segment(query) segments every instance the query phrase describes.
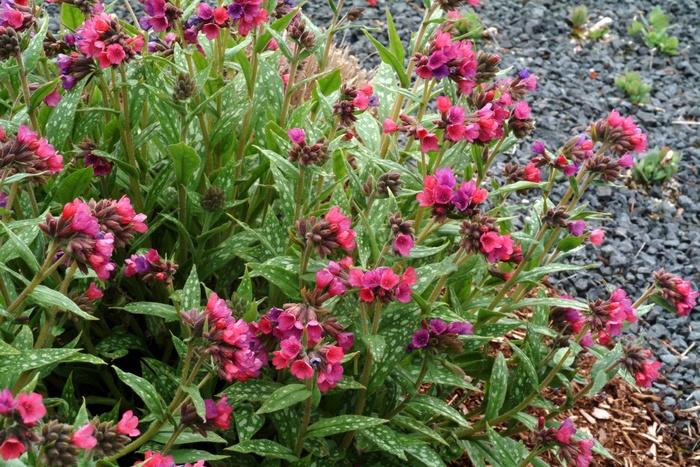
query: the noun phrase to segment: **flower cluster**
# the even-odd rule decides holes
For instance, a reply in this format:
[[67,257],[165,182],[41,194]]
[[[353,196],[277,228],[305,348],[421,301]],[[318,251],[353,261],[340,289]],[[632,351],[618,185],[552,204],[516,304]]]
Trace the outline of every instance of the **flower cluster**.
[[[34,175],[55,174],[63,170],[63,158],[47,140],[40,137],[27,126],[21,124],[15,137],[11,137],[5,134],[5,130],[0,126],[0,178],[4,178],[18,173]],[[44,176],[34,178],[39,181],[45,180]]]
[[473,335],[473,329],[471,323],[464,321],[456,321],[448,323],[440,319],[432,319],[428,322],[422,321],[422,327],[413,333],[410,344],[408,346],[408,351],[424,349],[430,349],[439,352],[450,352],[459,353],[463,350],[463,346],[457,336]]
[[144,30],[148,30],[152,29],[155,32],[163,32],[174,28],[175,22],[182,16],[182,11],[177,7],[171,3],[165,0],[141,0],[144,6],[145,16],[139,17],[139,23]]
[[600,142],[608,147],[620,157],[630,152],[640,153],[645,151],[647,146],[647,136],[634,122],[632,117],[622,117],[618,111],[613,110],[606,118],[593,123],[590,129],[591,136],[594,142]]
[[351,252],[355,249],[356,245],[355,241],[356,233],[352,228],[351,219],[343,213],[339,206],[334,206],[328,211],[324,217],[320,219],[312,216],[298,220],[296,225],[298,235],[304,241],[306,245],[312,245],[320,256],[325,257],[330,255],[339,248],[347,253]]
[[172,261],[162,259],[157,250],[151,248],[144,254],[135,254],[125,260],[124,275],[128,277],[138,276],[147,282],[151,281],[167,283],[172,282],[173,277],[177,270],[177,265]]
[[124,247],[131,241],[136,233],[144,233],[148,230],[145,222],[147,215],[136,213],[128,197],[124,195],[119,200],[105,199],[98,201],[90,200],[88,204],[103,231],[112,233],[114,237],[114,242],[116,247]]
[[637,321],[636,312],[632,305],[632,301],[628,297],[626,292],[622,289],[616,289],[611,294],[610,298],[606,301],[599,299],[588,304],[591,311],[590,325],[593,331],[597,332],[597,339],[599,343],[606,345],[612,342],[612,338],[620,335],[625,322],[629,323],[633,323]]
[[592,439],[586,438],[578,440],[574,439],[577,430],[571,419],[567,418],[556,429],[552,428],[544,430],[544,419],[540,418],[540,432],[537,434],[540,441],[546,443],[551,443],[558,446],[558,454],[562,458],[566,465],[575,465],[578,467],[588,467],[592,459],[592,449],[595,443]]
[[45,223],[40,225],[41,229],[49,236],[60,242],[64,256],[76,262],[81,271],[86,272],[88,267],[92,268],[100,279],[108,280],[116,265],[110,260],[114,249],[114,234],[110,232],[103,232],[97,219],[93,214],[88,204],[79,199],[75,200],[65,205],[59,217],[55,218],[51,214],[47,214]]
[[439,218],[443,218],[450,212],[455,209],[460,212],[464,213],[482,203],[487,199],[488,193],[485,189],[477,187],[476,182],[472,180],[468,182],[464,181],[458,184],[452,169],[445,167],[436,170],[435,175],[428,175],[424,178],[423,185],[423,191],[417,194],[416,198],[421,207],[431,207],[435,217]]
[[218,37],[220,29],[226,29],[236,26],[239,34],[246,36],[257,26],[266,22],[268,17],[267,12],[262,6],[261,0],[236,0],[228,6],[221,6],[214,8],[205,3],[200,3],[197,8],[196,15],[188,19],[185,24],[185,39],[192,43],[197,43],[197,34],[201,31],[210,41]]
[[417,278],[415,270],[411,267],[406,268],[401,275],[397,274],[390,267],[380,267],[364,272],[358,268],[354,268],[349,271],[348,282],[352,287],[359,288],[359,297],[363,302],[370,303],[377,301],[387,303],[395,300],[403,303],[407,303],[411,301],[412,286],[417,282]]
[[2,0],[0,3],[0,26],[9,27],[18,32],[24,31],[34,24],[34,16],[27,0]]
[[372,86],[368,85],[358,89],[350,86],[344,85],[341,89],[339,98],[332,108],[340,123],[340,126],[349,130],[357,119],[356,114],[366,110],[370,107],[375,107],[379,105],[378,97],[374,95]]
[[81,80],[95,71],[96,67],[94,59],[88,56],[82,55],[74,51],[69,54],[58,54],[56,62],[63,88],[67,90],[71,89]]
[[237,320],[233,317],[232,312],[224,300],[219,298],[216,293],[211,293],[204,311],[194,310],[180,312],[185,324],[191,328],[194,336],[201,336],[207,341],[204,351],[210,355],[218,368],[220,376],[227,381],[243,381],[258,377],[261,369],[267,362],[267,355],[256,336],[254,328],[241,319]]
[[304,130],[299,128],[293,128],[288,131],[288,136],[292,144],[291,148],[288,154],[288,159],[292,162],[298,162],[301,166],[316,165],[321,166],[328,160],[328,148],[325,139],[321,139],[312,145],[306,143],[306,134]]
[[100,13],[86,20],[76,32],[78,38],[77,43],[80,52],[86,56],[97,60],[101,68],[107,68],[111,66],[116,66],[135,57],[141,50],[144,44],[144,39],[140,34],[131,37],[123,31],[116,17],[105,13]]
[[135,463],[133,467],[205,467],[205,461],[203,460],[196,461],[195,463],[186,463],[180,466],[175,463],[173,456],[154,451],[148,450],[144,454],[144,459]]
[[692,284],[678,276],[668,273],[662,269],[654,273],[654,279],[656,286],[659,290],[661,296],[667,301],[672,304],[679,316],[688,316],[697,303],[698,296],[700,295],[698,291],[693,289]]
[[471,42],[464,40],[453,41],[449,32],[438,32],[432,41],[427,55],[417,54],[414,59],[417,65],[415,74],[424,79],[434,79],[438,81],[448,78],[457,84],[459,92],[467,95],[471,93],[476,85],[477,57]]
[[652,383],[658,378],[658,371],[662,364],[654,359],[650,349],[645,349],[633,343],[627,343],[623,348],[623,357],[621,361],[623,366],[635,379],[636,384],[641,387],[647,388],[651,387]]
[[335,387],[342,378],[343,370],[342,362],[344,355],[342,347],[335,345],[323,345],[310,349],[305,349],[301,342],[294,335],[280,341],[280,350],[273,352],[272,365],[279,370],[289,368],[292,375],[301,380],[311,379],[316,375],[316,382],[320,391],[325,392]]
[[105,158],[98,155],[94,152],[97,147],[91,140],[87,139],[78,145],[81,150],[78,158],[82,159],[85,167],[92,167],[94,176],[99,177],[103,177],[108,175],[111,173],[113,166],[112,162]]
[[413,225],[415,221],[409,220],[404,220],[401,216],[399,212],[389,217],[389,223],[393,237],[392,249],[394,253],[404,257],[409,256],[409,255],[415,244],[414,231]]

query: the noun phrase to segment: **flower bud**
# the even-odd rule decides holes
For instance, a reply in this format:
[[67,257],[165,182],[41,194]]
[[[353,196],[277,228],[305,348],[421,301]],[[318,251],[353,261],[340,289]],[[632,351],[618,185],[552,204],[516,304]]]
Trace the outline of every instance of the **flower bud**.
[[188,75],[184,73],[180,73],[177,77],[173,92],[173,98],[177,101],[186,101],[195,94],[196,90],[196,84],[192,78]]
[[216,186],[210,186],[207,190],[203,196],[202,195],[201,204],[206,211],[213,212],[217,211],[223,208],[225,203],[225,195],[224,190]]

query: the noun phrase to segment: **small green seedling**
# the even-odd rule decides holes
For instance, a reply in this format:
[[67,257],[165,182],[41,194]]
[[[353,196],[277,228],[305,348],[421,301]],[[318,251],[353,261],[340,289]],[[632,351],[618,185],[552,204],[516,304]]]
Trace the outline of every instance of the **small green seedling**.
[[586,25],[588,22],[588,8],[584,5],[578,5],[571,9],[567,22],[571,28],[571,35],[577,39],[583,39],[586,34]]
[[658,50],[667,55],[677,55],[678,51],[679,41],[677,37],[669,35],[670,22],[668,17],[659,6],[655,7],[644,17],[635,18],[628,28],[628,34],[634,36],[641,35],[647,47]]
[[637,72],[627,72],[615,78],[615,86],[625,92],[629,100],[633,104],[637,105],[648,101],[651,85],[643,81],[641,75]]
[[668,182],[678,171],[681,154],[666,147],[657,148],[648,152],[634,165],[633,172],[633,177],[635,181],[647,185],[662,185]]

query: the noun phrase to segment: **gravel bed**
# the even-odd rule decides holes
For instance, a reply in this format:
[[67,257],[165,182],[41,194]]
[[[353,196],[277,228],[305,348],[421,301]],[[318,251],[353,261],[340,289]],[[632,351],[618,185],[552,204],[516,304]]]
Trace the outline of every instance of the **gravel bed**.
[[[638,38],[631,38],[625,30],[635,14],[645,13],[658,3],[646,0],[624,1],[534,1],[530,2],[482,0],[483,5],[476,9],[486,28],[495,28],[496,34],[478,46],[501,54],[504,66],[527,67],[539,77],[539,88],[531,100],[537,127],[530,139],[543,139],[551,149],[613,109],[632,116],[648,134],[650,147],[668,146],[682,154],[682,168],[667,187],[648,190],[630,188],[625,185],[595,188],[586,198],[592,209],[614,213],[605,225],[606,241],[600,249],[587,251],[586,255],[597,257],[600,267],[561,281],[563,288],[581,297],[597,298],[613,287],[622,287],[633,296],[639,295],[650,282],[652,272],[662,267],[700,285],[700,127],[678,121],[700,121],[699,63],[700,2],[668,0],[661,4],[671,19],[672,33],[680,38],[680,54],[672,57],[652,53]],[[670,423],[675,421],[673,410],[700,406],[700,313],[697,309],[686,319],[656,307],[628,330],[629,334],[644,339],[663,363],[663,377],[654,387],[664,401],[659,410]],[[565,20],[571,7],[580,3],[587,5],[592,23],[605,16],[613,19],[609,36],[602,41],[579,44],[571,40]],[[653,86],[649,104],[632,106],[614,85],[614,78],[626,71],[637,71]],[[419,1],[395,1],[388,4],[405,44],[419,26],[422,9]],[[370,68],[378,63],[378,56],[359,30],[350,30],[338,37]],[[360,22],[381,37],[386,34],[383,19],[386,2],[379,0],[379,8],[368,8]],[[306,6],[304,11],[319,24],[326,24],[331,16],[330,8],[314,4],[313,8]],[[524,144],[515,157],[525,161],[529,155]],[[354,0],[354,6],[367,6],[364,0]]]

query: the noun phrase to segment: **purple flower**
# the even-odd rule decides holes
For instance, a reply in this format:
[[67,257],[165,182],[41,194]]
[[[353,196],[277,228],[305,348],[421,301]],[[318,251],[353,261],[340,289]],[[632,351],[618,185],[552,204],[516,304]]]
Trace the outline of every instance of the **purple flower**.
[[544,154],[545,150],[545,144],[544,142],[540,140],[536,140],[532,145],[531,149],[534,154],[538,154],[540,155]]
[[463,322],[451,322],[448,326],[447,332],[451,334],[464,335],[473,335],[473,327],[471,323],[465,321]]
[[586,227],[586,225],[585,221],[581,220],[576,220],[571,222],[567,225],[569,232],[573,235],[578,237],[578,236],[582,235]]
[[431,333],[435,335],[440,335],[446,332],[448,328],[448,326],[446,322],[440,319],[432,319],[429,323],[430,334]]
[[522,80],[524,80],[528,78],[531,74],[530,70],[527,68],[522,68],[518,73],[519,78]]
[[413,349],[419,349],[424,348],[428,345],[430,338],[430,332],[426,329],[420,329],[414,333],[412,337],[410,348]]
[[6,208],[7,204],[8,196],[8,194],[4,192],[0,192],[0,208]]
[[287,131],[289,139],[294,143],[299,144],[306,142],[305,141],[305,130],[304,130],[300,128],[292,128]]

